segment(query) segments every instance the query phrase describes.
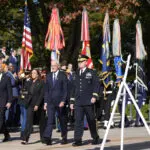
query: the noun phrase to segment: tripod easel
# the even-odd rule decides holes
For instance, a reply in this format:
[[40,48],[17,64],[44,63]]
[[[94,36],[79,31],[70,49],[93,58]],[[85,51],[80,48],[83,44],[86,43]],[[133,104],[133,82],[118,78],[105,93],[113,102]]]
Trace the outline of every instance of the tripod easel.
[[121,141],[120,150],[123,150],[123,146],[124,132],[124,126],[125,110],[125,105],[126,91],[127,91],[134,105],[142,120],[146,129],[150,136],[150,130],[140,110],[130,90],[126,82],[127,77],[130,63],[131,55],[128,55],[127,62],[127,63],[124,76],[123,80],[120,85],[117,95],[112,111],[110,119],[108,123],[108,124],[103,140],[100,150],[103,150],[104,149],[104,145],[105,145],[108,134],[111,124],[112,121],[117,107],[117,105],[119,101],[121,94],[122,90],[124,95],[123,99],[122,112],[121,128]]
[[136,72],[135,85],[136,83],[135,90],[135,100],[137,100],[137,91],[138,85],[143,86],[141,87],[145,88],[146,91],[148,91],[148,89],[144,82],[142,80],[138,75],[138,71],[139,69],[142,73],[143,71],[143,70],[139,65],[138,67],[138,63],[135,63],[134,65],[136,68]]

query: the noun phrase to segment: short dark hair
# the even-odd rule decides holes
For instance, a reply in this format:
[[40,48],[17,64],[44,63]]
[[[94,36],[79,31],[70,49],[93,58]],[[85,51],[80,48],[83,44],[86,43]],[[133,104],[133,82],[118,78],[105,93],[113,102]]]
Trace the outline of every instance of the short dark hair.
[[61,66],[67,66],[67,62],[68,61],[64,60],[61,62]]

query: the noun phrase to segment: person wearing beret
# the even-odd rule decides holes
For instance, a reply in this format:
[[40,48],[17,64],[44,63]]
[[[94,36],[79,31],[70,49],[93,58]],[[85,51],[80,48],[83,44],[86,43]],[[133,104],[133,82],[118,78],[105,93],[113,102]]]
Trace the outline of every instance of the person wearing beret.
[[79,68],[76,73],[74,80],[73,89],[72,87],[70,102],[70,107],[71,109],[75,109],[75,122],[74,141],[73,146],[81,146],[82,144],[82,139],[84,128],[83,123],[84,125],[84,116],[86,116],[88,123],[92,139],[93,138],[92,142],[93,146],[94,144],[98,144],[100,141],[99,136],[97,132],[95,116],[94,109],[94,105],[96,101],[97,99],[98,101],[99,82],[95,72],[91,69],[87,68],[87,63],[88,57],[84,55],[80,55],[78,59],[78,64]]

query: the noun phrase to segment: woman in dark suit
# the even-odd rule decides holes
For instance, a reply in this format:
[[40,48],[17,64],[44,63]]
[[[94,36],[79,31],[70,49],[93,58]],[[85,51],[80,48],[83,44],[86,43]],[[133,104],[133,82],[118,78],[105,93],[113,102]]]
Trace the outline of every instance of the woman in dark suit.
[[34,113],[38,110],[40,105],[41,105],[43,98],[44,90],[44,86],[43,88],[44,84],[43,82],[40,78],[40,72],[38,70],[34,69],[34,71],[33,69],[31,75],[32,79],[31,82],[26,86],[29,86],[25,89],[28,89],[28,95],[26,99],[27,103],[28,101],[27,116],[26,125],[23,137],[23,142],[22,140],[21,144],[27,144],[31,133],[32,131],[32,127],[33,123]]

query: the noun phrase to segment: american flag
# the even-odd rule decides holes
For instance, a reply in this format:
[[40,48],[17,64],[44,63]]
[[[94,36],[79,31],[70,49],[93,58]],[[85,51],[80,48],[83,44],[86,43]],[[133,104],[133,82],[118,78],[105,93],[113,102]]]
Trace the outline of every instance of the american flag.
[[28,12],[27,3],[27,1],[25,1],[25,7],[24,22],[24,28],[23,32],[22,45],[21,59],[20,70],[31,70],[31,68],[30,59],[33,54],[32,43],[31,33],[30,24],[30,20]]

